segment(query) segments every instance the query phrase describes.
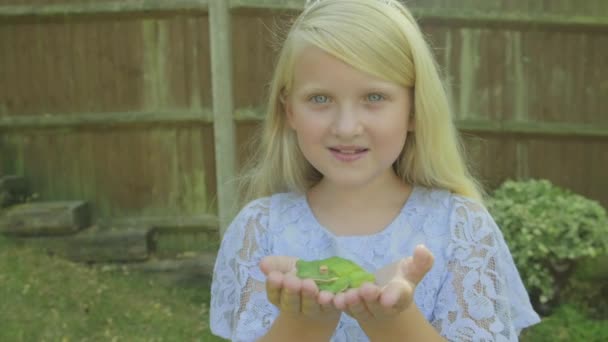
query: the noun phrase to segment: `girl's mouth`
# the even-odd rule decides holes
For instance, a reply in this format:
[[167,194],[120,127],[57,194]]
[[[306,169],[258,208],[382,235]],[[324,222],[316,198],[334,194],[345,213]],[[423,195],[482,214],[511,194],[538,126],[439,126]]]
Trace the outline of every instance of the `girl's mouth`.
[[351,162],[359,159],[363,157],[370,149],[364,148],[334,148],[330,147],[329,149],[333,156],[337,159],[344,162]]

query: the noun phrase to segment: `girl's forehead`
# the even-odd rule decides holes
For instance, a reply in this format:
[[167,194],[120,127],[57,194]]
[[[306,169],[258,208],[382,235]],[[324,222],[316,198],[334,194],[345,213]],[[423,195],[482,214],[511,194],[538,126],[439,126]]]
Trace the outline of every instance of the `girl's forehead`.
[[313,45],[309,45],[300,49],[295,58],[293,77],[293,83],[294,87],[325,87],[333,85],[344,86],[364,84],[367,87],[380,87],[399,86],[394,83],[383,79],[362,71],[319,48]]

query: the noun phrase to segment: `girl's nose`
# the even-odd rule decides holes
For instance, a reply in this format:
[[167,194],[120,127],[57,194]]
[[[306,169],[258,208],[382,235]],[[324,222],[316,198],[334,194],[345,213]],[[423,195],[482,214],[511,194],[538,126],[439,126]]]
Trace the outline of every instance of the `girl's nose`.
[[352,106],[341,106],[337,112],[334,120],[332,126],[332,133],[340,138],[348,138],[360,135],[362,133],[363,129],[359,116],[356,111]]

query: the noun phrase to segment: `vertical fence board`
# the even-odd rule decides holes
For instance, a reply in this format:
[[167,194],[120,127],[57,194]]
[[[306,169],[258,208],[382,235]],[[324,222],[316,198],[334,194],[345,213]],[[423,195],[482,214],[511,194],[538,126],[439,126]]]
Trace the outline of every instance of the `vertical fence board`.
[[216,161],[217,177],[218,214],[220,225],[220,236],[223,234],[234,214],[235,199],[237,195],[234,181],[236,164],[235,131],[233,115],[232,54],[230,42],[231,38],[231,33],[229,5],[225,0],[212,0],[209,5],[211,45],[212,83]]

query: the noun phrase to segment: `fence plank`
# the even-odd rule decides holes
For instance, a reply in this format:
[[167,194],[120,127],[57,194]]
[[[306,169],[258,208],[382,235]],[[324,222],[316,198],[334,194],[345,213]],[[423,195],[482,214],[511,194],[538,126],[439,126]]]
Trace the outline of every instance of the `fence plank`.
[[[104,127],[128,125],[141,125],[167,123],[188,124],[206,124],[214,122],[213,111],[205,107],[201,112],[184,110],[148,112],[110,113],[93,113],[42,115],[0,116],[0,131],[24,129],[45,129],[87,126]],[[499,134],[501,133],[531,135],[564,136],[570,136],[608,138],[608,126],[593,124],[583,124],[572,122],[538,122],[521,120],[495,121],[483,119],[463,119],[454,121],[460,130]],[[249,121],[261,121],[264,115],[264,110],[252,108],[238,108],[234,113],[234,120],[242,122]]]
[[498,122],[487,120],[456,120],[457,127],[461,130],[482,132],[491,133],[516,134],[531,135],[564,136],[594,137],[603,138],[608,138],[608,127],[598,125],[571,123],[564,122],[564,123],[537,122],[527,121],[508,121]]
[[213,121],[211,109],[204,109],[202,115],[200,111],[180,110],[157,111],[151,112],[113,112],[65,114],[53,114],[9,116],[0,116],[0,130],[37,129],[89,126],[103,127],[108,126],[149,124],[168,123],[209,123]]
[[[419,20],[461,23],[468,26],[492,25],[539,26],[567,27],[589,29],[608,30],[608,17],[599,15],[592,16],[580,15],[571,16],[559,14],[543,13],[527,13],[493,10],[485,11],[473,9],[464,9],[456,11],[452,9],[411,7],[412,11]],[[82,15],[108,15],[153,12],[190,12],[194,11],[205,12],[209,10],[211,0],[174,0],[170,1],[109,1],[73,4],[23,5],[0,5],[0,18],[75,16]],[[303,9],[305,0],[224,0],[231,9],[295,10],[295,11]]]
[[[459,9],[457,12],[452,9],[432,8],[410,7],[414,15],[421,20],[428,21],[437,21],[443,23],[461,23],[467,26],[506,25],[525,26],[562,26],[582,28],[593,28],[608,29],[608,17],[599,15],[595,16],[581,16],[583,15],[571,16],[557,14],[543,13],[545,14],[532,13],[512,12],[499,10],[487,11],[477,10],[473,8]],[[230,0],[230,7],[233,9],[256,9],[279,10],[303,10],[305,0]]]
[[277,10],[293,10],[295,11],[304,9],[305,0],[230,0],[230,7],[233,9],[254,9]]
[[215,156],[216,164],[218,208],[218,214],[220,226],[220,235],[222,236],[233,216],[236,193],[236,188],[233,181],[236,173],[236,162],[235,133],[232,75],[232,52],[231,47],[232,35],[229,6],[227,0],[211,0],[209,5],[211,62],[213,109],[214,116]]
[[4,5],[0,6],[0,18],[39,17],[44,17],[92,15],[105,15],[141,13],[150,12],[199,11],[206,12],[208,9],[208,0],[183,0],[161,1],[138,1],[128,0],[126,1],[98,1],[94,2],[73,4],[19,5]]

